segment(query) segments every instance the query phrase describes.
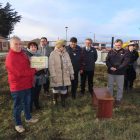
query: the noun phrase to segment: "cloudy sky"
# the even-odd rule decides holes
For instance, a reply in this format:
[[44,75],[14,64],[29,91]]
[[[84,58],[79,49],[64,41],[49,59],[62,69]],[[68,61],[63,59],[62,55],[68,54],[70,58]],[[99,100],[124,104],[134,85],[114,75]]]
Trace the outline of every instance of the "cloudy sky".
[[95,34],[95,40],[100,41],[110,41],[112,35],[113,36],[121,38],[125,40],[132,39],[140,39],[140,0],[11,0],[7,1],[3,0],[1,2],[4,6],[8,1],[17,12],[22,16],[21,22],[16,25],[13,34],[20,36],[24,40],[30,40],[35,38],[39,38],[45,36],[50,40],[56,40],[59,38],[66,38],[66,30],[65,28],[67,25],[68,29],[67,36],[68,34],[68,39],[72,36],[76,36],[80,41],[86,39],[84,38],[90,37],[93,39]]

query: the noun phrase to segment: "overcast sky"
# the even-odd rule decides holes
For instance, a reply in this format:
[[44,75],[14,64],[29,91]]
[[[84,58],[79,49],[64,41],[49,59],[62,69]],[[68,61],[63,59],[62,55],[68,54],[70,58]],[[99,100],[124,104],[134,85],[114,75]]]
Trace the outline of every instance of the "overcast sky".
[[22,17],[21,22],[16,25],[14,30],[13,35],[17,35],[24,40],[30,40],[35,38],[39,38],[45,36],[50,40],[56,40],[59,38],[66,38],[66,32],[65,27],[68,26],[68,40],[72,36],[76,36],[80,41],[86,39],[84,38],[90,37],[93,39],[95,33],[95,39],[98,41],[110,41],[112,35],[113,36],[121,38],[125,40],[132,39],[140,39],[140,0],[11,0],[7,1],[5,0],[0,1],[4,5],[9,2],[12,6]]

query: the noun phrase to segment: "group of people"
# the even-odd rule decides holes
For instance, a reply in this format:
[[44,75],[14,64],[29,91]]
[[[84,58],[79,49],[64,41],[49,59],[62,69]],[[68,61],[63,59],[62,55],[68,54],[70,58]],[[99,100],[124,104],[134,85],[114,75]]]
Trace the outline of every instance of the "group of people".
[[135,65],[137,58],[138,60],[139,55],[136,49],[136,44],[132,42],[130,42],[126,49],[122,48],[123,42],[121,39],[117,39],[114,44],[114,48],[111,50],[109,52],[106,58],[106,63],[108,70],[108,88],[112,96],[113,94],[114,81],[115,83],[116,81],[117,89],[117,94],[116,98],[115,103],[117,106],[121,104],[121,102],[123,95],[123,89],[127,91],[132,89],[133,87],[133,83],[136,78]]
[[[87,78],[88,80],[88,90],[92,97],[94,92],[93,87],[93,79],[94,75],[95,63],[98,57],[96,49],[92,45],[92,39],[89,38],[85,39],[85,47],[81,48],[81,47],[77,45],[77,37],[71,37],[68,47],[65,40],[57,40],[53,51],[48,45],[48,41],[46,37],[42,37],[40,40],[40,46],[35,42],[29,42],[27,49],[22,49],[21,41],[19,37],[14,36],[10,40],[10,49],[8,54],[6,58],[6,68],[8,72],[8,79],[10,87],[11,94],[14,102],[14,109],[15,129],[20,133],[25,131],[21,121],[21,112],[24,111],[25,117],[25,121],[28,123],[35,123],[39,120],[32,117],[31,114],[34,105],[36,109],[40,109],[41,107],[39,103],[39,96],[42,86],[45,93],[48,97],[50,93],[49,86],[52,90],[54,104],[58,104],[59,93],[61,96],[61,103],[64,108],[66,104],[65,102],[70,85],[71,87],[71,95],[73,99],[76,99],[77,93],[79,74],[81,78],[80,83],[81,89],[80,93],[82,97],[85,93],[85,88]],[[134,79],[133,80],[129,79],[129,74],[130,68],[132,72],[132,66],[138,57],[138,56],[133,46],[136,46],[133,44],[129,44],[127,50],[122,48],[123,43],[121,39],[117,39],[114,44],[114,48],[108,53],[106,60],[106,64],[108,68],[108,89],[113,96],[113,83],[116,82],[117,84],[117,91],[116,104],[120,104],[122,99],[123,93],[123,87],[125,84],[125,89],[132,88]],[[48,56],[48,68],[43,69],[31,68],[30,65],[30,60],[32,56]],[[123,84],[125,80],[127,83]]]

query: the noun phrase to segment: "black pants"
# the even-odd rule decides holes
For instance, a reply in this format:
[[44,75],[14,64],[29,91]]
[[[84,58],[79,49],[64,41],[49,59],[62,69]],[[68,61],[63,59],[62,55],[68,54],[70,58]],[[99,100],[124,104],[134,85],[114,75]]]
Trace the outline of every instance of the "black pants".
[[134,68],[132,67],[134,66],[129,66],[126,70],[124,80],[124,89],[126,90],[134,88],[133,87],[133,83],[136,78],[136,73]]
[[49,87],[50,83],[49,78],[46,78],[46,82],[47,83],[43,84],[44,93],[49,92]]
[[92,95],[93,91],[93,83],[94,71],[83,71],[83,73],[81,75],[81,93],[84,94],[85,92],[85,86],[86,80],[88,77],[88,89],[91,95]]
[[71,89],[72,97],[75,98],[76,98],[76,94],[78,85],[78,75],[79,71],[75,71],[74,74],[74,80],[71,80]]
[[41,90],[41,86],[36,85],[36,86],[32,88],[31,100],[31,104],[30,107],[32,112],[33,103],[34,104],[36,109],[38,109],[40,107],[39,104],[39,95]]
[[125,90],[129,90],[130,88],[130,91],[133,87],[133,84],[134,80],[129,81],[129,80],[125,78],[124,81],[124,88]]

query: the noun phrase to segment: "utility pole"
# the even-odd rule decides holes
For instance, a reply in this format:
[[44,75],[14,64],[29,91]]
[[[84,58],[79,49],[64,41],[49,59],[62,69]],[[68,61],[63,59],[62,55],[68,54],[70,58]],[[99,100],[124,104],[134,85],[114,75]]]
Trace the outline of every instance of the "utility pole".
[[67,33],[68,27],[66,25],[65,30],[66,28],[66,44],[67,42]]
[[112,37],[111,42],[111,48],[113,48],[114,41],[114,37]]
[[95,41],[95,32],[94,34],[94,43]]

